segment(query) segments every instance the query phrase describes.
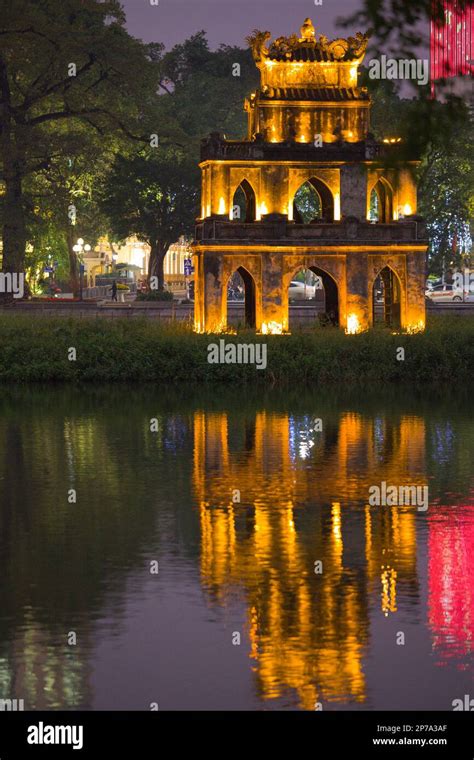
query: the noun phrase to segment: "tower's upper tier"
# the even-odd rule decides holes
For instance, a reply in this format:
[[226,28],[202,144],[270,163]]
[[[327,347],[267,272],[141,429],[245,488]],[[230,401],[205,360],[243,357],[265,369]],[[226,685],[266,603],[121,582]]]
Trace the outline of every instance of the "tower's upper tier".
[[298,142],[312,142],[319,133],[324,142],[331,143],[341,138],[351,143],[364,140],[368,132],[370,100],[366,88],[358,88],[358,67],[364,58],[368,42],[368,35],[359,32],[353,37],[329,41],[323,34],[316,38],[314,27],[310,19],[306,19],[301,29],[300,36],[281,37],[268,44],[271,33],[256,30],[247,39],[257,66],[261,73],[261,86],[245,103],[249,116],[248,139],[253,139],[258,132],[266,142],[281,142],[289,139]]

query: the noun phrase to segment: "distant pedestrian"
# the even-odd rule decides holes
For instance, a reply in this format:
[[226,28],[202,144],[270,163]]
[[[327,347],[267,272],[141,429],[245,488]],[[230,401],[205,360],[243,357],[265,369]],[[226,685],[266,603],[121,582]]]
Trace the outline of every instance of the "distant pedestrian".
[[116,280],[113,280],[111,289],[112,293],[112,301],[118,302],[117,301],[117,285]]

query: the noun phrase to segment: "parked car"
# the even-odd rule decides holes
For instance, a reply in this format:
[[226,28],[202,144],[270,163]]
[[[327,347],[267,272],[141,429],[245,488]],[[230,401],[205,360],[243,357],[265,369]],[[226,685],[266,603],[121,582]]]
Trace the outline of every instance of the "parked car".
[[463,290],[457,289],[451,284],[444,283],[446,284],[439,284],[425,291],[425,296],[435,303],[463,302],[464,298]]
[[288,292],[290,300],[307,300],[315,298],[315,286],[306,284],[306,286],[303,282],[297,281],[292,281],[289,286],[289,290]]

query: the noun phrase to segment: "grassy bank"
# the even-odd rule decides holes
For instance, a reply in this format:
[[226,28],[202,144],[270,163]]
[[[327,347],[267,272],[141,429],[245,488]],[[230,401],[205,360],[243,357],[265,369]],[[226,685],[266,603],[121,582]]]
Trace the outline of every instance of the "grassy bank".
[[[206,383],[290,385],[297,382],[314,384],[352,382],[471,383],[474,364],[474,319],[467,317],[432,317],[425,333],[413,335],[393,335],[383,329],[349,337],[332,328],[316,328],[312,331],[298,331],[289,336],[256,336],[251,332],[222,336],[196,335],[187,327],[178,323],[167,325],[140,319],[98,319],[52,318],[8,315],[0,317],[0,382],[156,382],[191,385]],[[256,341],[267,343],[267,369],[258,371],[254,365],[209,364],[207,346],[220,338],[237,343]],[[397,360],[398,347],[405,348],[405,360]],[[67,360],[70,347],[76,350],[76,361]]]

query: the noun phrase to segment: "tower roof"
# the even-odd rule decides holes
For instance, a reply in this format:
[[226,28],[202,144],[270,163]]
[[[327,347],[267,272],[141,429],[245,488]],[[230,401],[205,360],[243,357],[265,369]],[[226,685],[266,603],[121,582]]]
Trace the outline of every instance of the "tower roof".
[[358,64],[362,61],[365,54],[369,38],[368,34],[357,33],[355,37],[339,38],[331,41],[324,35],[316,36],[314,27],[309,17],[304,23],[300,30],[301,36],[294,34],[287,37],[282,36],[276,39],[267,47],[267,43],[271,36],[269,31],[262,32],[256,29],[247,39],[257,65],[265,60],[289,63],[322,63],[327,62],[354,63]]

